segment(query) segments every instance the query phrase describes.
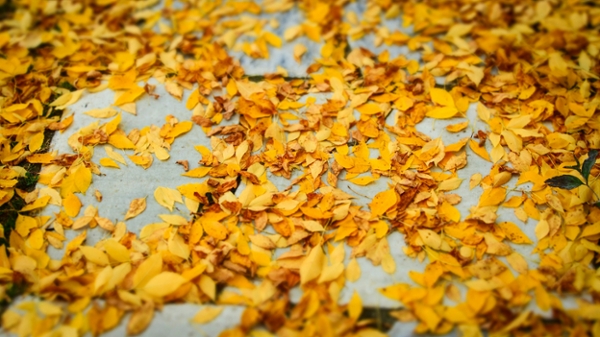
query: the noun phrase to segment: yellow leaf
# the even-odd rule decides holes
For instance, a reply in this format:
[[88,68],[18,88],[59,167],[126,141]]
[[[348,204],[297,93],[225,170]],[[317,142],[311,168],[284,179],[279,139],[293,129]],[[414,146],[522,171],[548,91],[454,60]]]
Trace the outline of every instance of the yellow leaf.
[[94,281],[94,294],[100,294],[103,292],[103,288],[107,285],[112,277],[113,271],[112,267],[111,266],[107,266],[99,272]]
[[43,315],[48,316],[52,316],[61,315],[62,313],[62,309],[61,307],[50,302],[44,301],[38,303],[38,309]]
[[199,285],[201,291],[214,301],[216,298],[216,284],[214,280],[208,276],[206,275],[201,275]]
[[540,220],[536,226],[535,229],[535,233],[538,240],[542,239],[548,235],[550,231],[549,223],[545,220]]
[[433,308],[417,302],[414,308],[414,314],[418,317],[420,321],[424,322],[429,330],[434,331],[442,319],[438,315],[433,309]]
[[482,174],[480,173],[476,173],[471,176],[469,184],[469,188],[472,190],[475,187],[479,185],[482,179]]
[[300,274],[301,284],[303,285],[312,280],[317,278],[321,273],[323,269],[326,260],[321,246],[315,246],[308,255],[303,261],[300,267]]
[[280,48],[282,44],[282,40],[276,35],[270,32],[265,32],[263,35],[264,39],[265,37],[266,42],[273,46],[277,48]]
[[167,137],[168,138],[175,138],[180,136],[188,132],[192,129],[193,125],[194,124],[190,121],[182,121],[184,122],[180,122],[173,126],[173,128],[168,132]]
[[324,227],[318,222],[313,220],[304,220],[306,221],[302,221],[302,224],[307,231],[313,232],[324,231]]
[[144,303],[141,307],[133,312],[127,324],[127,335],[130,336],[137,335],[143,332],[148,326],[152,320],[154,313],[154,305],[152,301],[149,301]]
[[426,116],[429,117],[437,119],[448,119],[454,117],[458,112],[458,111],[455,107],[451,106],[445,106],[443,107],[436,107],[430,110],[426,113]]
[[85,193],[89,187],[92,181],[92,174],[90,169],[82,165],[81,165],[77,171],[73,174],[73,178],[76,180],[75,184],[77,188],[81,193]]
[[109,118],[114,116],[117,115],[118,111],[112,108],[108,107],[107,108],[97,109],[90,110],[84,113],[92,117],[97,118]]
[[182,225],[187,225],[188,221],[183,217],[179,215],[173,214],[161,214],[159,215],[158,215],[163,221],[171,225],[181,226]]
[[355,290],[348,304],[348,313],[349,317],[355,320],[358,320],[363,310],[362,301],[359,295]]
[[337,163],[341,166],[347,169],[350,169],[354,167],[355,163],[354,158],[344,155],[340,153],[336,152],[335,154],[334,152],[334,157]]
[[195,178],[201,178],[207,175],[212,168],[213,167],[200,167],[193,169],[181,175]]
[[109,158],[101,158],[99,162],[101,165],[105,167],[120,168],[119,166],[113,159]]
[[353,282],[357,281],[360,278],[361,274],[361,270],[356,258],[353,257],[350,261],[346,269],[346,273],[345,274],[348,281]]
[[455,222],[459,222],[461,216],[460,212],[456,208],[446,201],[444,201],[438,208],[438,214],[447,220]]
[[117,130],[122,118],[121,114],[118,114],[115,118],[103,125],[103,128],[104,130],[107,135],[111,135],[113,133]]
[[209,322],[213,320],[220,315],[223,310],[223,307],[211,306],[205,306],[205,307],[198,311],[194,317],[192,318],[192,322],[195,323],[200,324],[204,324]]
[[377,180],[377,179],[371,176],[368,176],[364,177],[359,177],[348,180],[354,184],[361,186],[365,186]]
[[162,267],[163,263],[161,254],[159,252],[152,255],[142,262],[138,267],[133,277],[133,288],[143,288],[153,277],[157,275],[162,271]]
[[166,91],[178,100],[181,101],[183,94],[183,89],[180,85],[175,82],[167,82],[166,84],[165,82],[165,87]]
[[172,272],[165,271],[155,276],[143,287],[144,291],[151,295],[155,297],[163,297],[172,293],[178,289],[182,285],[188,281],[185,278],[179,274]]
[[506,235],[509,240],[515,243],[520,244],[532,244],[532,242],[521,230],[517,225],[511,222],[503,222],[498,225]]
[[33,153],[39,150],[43,144],[44,138],[44,134],[43,132],[39,132],[30,137],[29,140],[29,150]]
[[171,253],[184,259],[188,259],[190,253],[190,249],[184,240],[178,233],[173,233],[169,239],[168,244],[168,248]]
[[41,208],[46,206],[52,198],[52,197],[47,195],[45,196],[40,195],[34,202],[27,205],[23,207],[20,211],[23,212],[30,211],[32,210]]
[[132,218],[138,215],[143,212],[146,208],[146,197],[142,197],[144,198],[140,198],[132,200],[130,204],[129,208],[125,216],[125,220]]
[[[383,255],[381,263],[383,269],[386,273],[390,275],[394,274],[396,270],[396,266],[395,261],[393,257],[389,251],[388,251]],[[385,240],[385,239],[386,238],[382,239]]]
[[81,203],[75,194],[71,193],[64,199],[63,200],[63,205],[65,209],[65,213],[72,218],[76,217],[79,214],[79,210],[81,209]]
[[104,248],[107,253],[109,257],[119,262],[128,262],[130,258],[130,254],[126,247],[116,241],[112,239],[108,239],[104,241]]
[[503,202],[506,197],[507,189],[500,187],[491,188],[485,189],[483,193],[480,198],[478,205],[481,207],[488,206],[494,206],[498,205]]
[[451,178],[441,182],[438,186],[437,190],[440,191],[449,191],[454,190],[458,188],[462,182],[462,179],[458,178]]
[[375,103],[366,103],[355,109],[358,110],[361,114],[368,115],[373,115],[382,112],[383,110],[379,104]]
[[144,88],[137,86],[135,86],[130,89],[119,96],[116,100],[114,104],[114,105],[119,106],[123,105],[127,103],[131,103],[133,102],[145,92]]
[[230,80],[227,85],[226,88],[227,92],[230,97],[232,97],[236,95],[238,91],[237,88],[235,81],[231,80]]
[[126,137],[126,135],[120,132],[115,132],[109,136],[108,143],[116,148],[121,149],[136,149],[135,145],[130,139]]
[[523,257],[523,256],[516,252],[512,253],[506,257],[508,262],[513,269],[521,274],[526,274],[528,271],[528,265],[526,261]]
[[103,267],[109,264],[109,260],[107,255],[99,249],[94,247],[86,246],[80,246],[79,249],[83,254],[86,259],[87,260],[91,262]]
[[485,148],[486,147],[479,146],[478,142],[470,138],[469,142],[469,146],[473,152],[474,152],[479,156],[484,159],[488,161],[491,161],[490,157],[488,153]]
[[107,155],[112,159],[122,164],[127,165],[127,164],[124,157],[119,153],[114,151],[112,147],[110,146],[105,146],[104,149]]
[[172,211],[174,206],[175,202],[183,203],[182,197],[181,193],[177,190],[164,187],[159,187],[155,190],[154,195],[155,199],[160,205],[165,207],[171,211]]
[[437,88],[432,88],[430,92],[431,98],[433,102],[439,105],[446,107],[455,107],[454,99],[450,93],[443,89]]
[[385,191],[376,194],[372,201],[369,205],[373,217],[379,216],[385,213],[389,209],[396,204],[397,200],[397,195],[394,189],[392,188]]
[[186,107],[188,110],[192,110],[193,109],[197,106],[200,100],[200,94],[198,90],[199,89],[196,89],[192,91],[186,103]]

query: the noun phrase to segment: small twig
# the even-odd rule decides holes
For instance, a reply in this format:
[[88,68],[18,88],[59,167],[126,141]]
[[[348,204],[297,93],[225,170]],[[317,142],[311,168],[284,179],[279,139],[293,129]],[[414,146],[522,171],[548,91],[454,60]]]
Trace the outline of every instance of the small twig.
[[364,195],[360,193],[359,193],[353,189],[352,188],[351,186],[348,186],[349,189],[358,195],[363,197],[367,199],[371,199],[371,198]]

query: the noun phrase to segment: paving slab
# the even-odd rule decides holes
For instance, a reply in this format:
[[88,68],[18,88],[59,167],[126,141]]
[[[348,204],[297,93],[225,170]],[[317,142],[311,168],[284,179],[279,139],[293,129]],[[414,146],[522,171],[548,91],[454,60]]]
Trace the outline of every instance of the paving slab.
[[[198,125],[194,125],[192,131],[176,139],[170,151],[170,158],[164,162],[155,158],[151,167],[145,170],[127,159],[128,164],[119,169],[101,168],[102,176],[95,176],[88,192],[80,199],[85,206],[94,205],[101,216],[117,221],[122,221],[129,207],[130,200],[147,197],[147,209],[135,218],[126,221],[128,231],[137,233],[147,224],[161,221],[158,215],[170,212],[153,199],[154,190],[160,186],[174,188],[180,185],[201,180],[182,176],[183,168],[175,162],[187,159],[193,168],[201,156],[193,147],[201,144],[210,148],[210,140]],[[355,283],[347,282],[341,294],[341,303],[347,303],[354,291],[358,292],[366,307],[397,308],[400,304],[381,295],[378,289],[397,283],[414,284],[408,275],[409,271],[423,271],[425,264],[405,255],[403,251],[405,245],[403,236],[396,231],[387,238],[397,267],[393,274],[388,274],[365,258],[357,259],[363,276]],[[238,50],[232,51],[232,56],[238,59],[248,75],[259,76],[277,72],[279,67],[286,69],[290,77],[305,77],[307,68],[320,54],[321,45],[302,37],[279,48],[269,47],[270,55],[269,59],[255,59]],[[214,336],[224,328],[237,324],[243,308],[236,306],[226,306],[220,317],[201,327],[187,323],[202,306],[190,304],[167,305],[155,317],[150,326],[143,335],[148,336],[176,334],[181,336],[202,335]],[[182,121],[189,120],[192,114],[184,105],[190,91],[185,91],[183,98],[180,102],[167,93],[163,86],[157,85],[156,92],[161,98],[156,99],[146,96],[137,102],[137,115],[121,112],[122,118],[121,127],[127,132],[135,128],[140,129],[153,125],[161,128],[168,114]],[[66,141],[78,130],[98,120],[83,113],[89,110],[111,106],[114,100],[114,94],[110,89],[91,95],[86,95],[68,109],[67,114],[75,113],[74,123],[63,133],[56,133],[50,149],[62,153],[73,153]],[[477,173],[489,172],[491,164],[479,157],[471,151],[467,151],[468,165],[457,173],[463,182],[458,189],[452,192],[462,197],[462,202],[456,206],[464,217],[468,214],[471,207],[476,205],[482,192],[480,187],[471,190],[468,183],[471,176]],[[476,106],[471,105],[464,119],[469,121],[471,126],[462,132],[451,134],[444,127],[464,120],[457,119],[443,121],[428,119],[417,125],[416,129],[434,139],[440,137],[445,145],[455,143],[484,127],[477,119]],[[364,48],[379,54],[388,50],[391,57],[403,55],[408,59],[422,61],[420,53],[411,51],[405,46],[376,45],[376,34],[367,34],[360,39],[348,41],[351,48]],[[281,13],[271,14],[267,13],[254,16],[267,22],[275,18],[280,26],[266,29],[281,37],[285,30],[304,21],[303,14],[295,9]],[[371,198],[376,194],[388,188],[387,181],[381,178],[367,187],[358,187],[340,177],[339,188],[350,194],[356,194],[353,189],[359,188],[361,194]],[[535,237],[534,224],[521,222],[509,208],[498,212],[498,222],[509,221],[518,224],[529,237]],[[399,18],[391,20],[382,18],[383,25],[391,32],[397,31],[407,34],[413,33],[410,27],[405,27]],[[389,334],[395,336],[412,336],[415,323],[397,323]],[[522,245],[510,245],[524,257],[532,268],[538,261],[530,257],[533,247]],[[87,244],[92,245],[107,237],[106,232],[97,228],[88,230]],[[356,1],[347,6],[347,10],[359,16],[367,10],[365,1]],[[294,60],[294,46],[300,42],[308,48],[300,63]],[[289,181],[273,176],[269,177],[280,191],[287,188]],[[104,147],[95,147],[92,161],[96,162],[107,156]],[[190,209],[179,203],[172,213],[189,218]],[[125,335],[124,324],[109,332],[108,337]],[[54,259],[60,259],[63,253],[59,250],[50,248],[50,256]],[[292,291],[292,299],[298,302],[303,292],[297,288]],[[43,211],[46,216],[59,211],[59,207],[49,206]],[[356,203],[367,208],[368,198],[357,196]],[[93,195],[94,189],[100,191],[104,197],[99,203]],[[81,231],[66,231],[68,241]],[[574,299],[567,298],[564,302],[566,307],[574,306]],[[388,124],[394,125],[395,111],[387,119]],[[327,97],[322,94],[313,94],[318,100],[324,101]],[[346,264],[349,260],[351,248],[346,246]],[[239,42],[253,39],[245,35]],[[238,123],[236,117],[227,123]],[[519,191],[512,191],[510,195],[519,195]],[[529,185],[521,185],[521,189],[528,189]],[[134,152],[123,151],[124,155]]]

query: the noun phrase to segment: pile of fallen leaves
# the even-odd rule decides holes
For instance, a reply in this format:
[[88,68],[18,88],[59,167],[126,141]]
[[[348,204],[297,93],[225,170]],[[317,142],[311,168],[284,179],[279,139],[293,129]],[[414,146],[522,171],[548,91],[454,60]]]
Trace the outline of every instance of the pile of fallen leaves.
[[[362,276],[356,259],[365,257],[391,275],[397,267],[386,236],[398,230],[405,237],[407,255],[428,264],[422,273],[410,271],[411,284],[391,284],[379,291],[400,304],[391,315],[401,321],[417,321],[416,332],[442,334],[457,328],[468,337],[483,333],[600,335],[599,208],[600,181],[595,149],[600,148],[600,7],[588,1],[367,1],[364,13],[348,12],[346,1],[266,1],[262,3],[189,0],[174,6],[167,0],[157,9],[155,0],[92,0],[88,1],[0,0],[0,163],[0,221],[0,297],[7,303],[20,292],[40,298],[7,309],[2,316],[2,329],[24,336],[57,336],[98,335],[126,321],[128,334],[141,333],[167,302],[216,303],[200,311],[192,322],[206,323],[219,314],[225,304],[245,305],[240,325],[224,331],[223,336],[259,335],[258,326],[280,336],[380,335],[372,319],[362,317],[362,300],[356,292],[346,306],[337,302],[344,286]],[[185,176],[199,179],[197,183],[156,189],[153,199],[166,209],[159,222],[146,225],[140,232],[129,232],[126,222],[146,209],[146,198],[133,200],[125,217],[116,222],[102,216],[94,205],[83,205],[79,195],[93,192],[100,203],[103,196],[89,187],[102,171],[131,162],[144,168],[170,159],[169,150],[180,135],[198,131],[210,138],[211,148],[197,146],[198,155],[180,163]],[[247,78],[233,52],[252,58],[269,58],[270,51],[292,43],[294,62],[301,62],[308,47],[296,41],[302,37],[319,44],[321,53],[302,78],[290,79],[283,67],[259,80]],[[165,113],[165,125],[126,130],[121,127],[121,113],[137,114],[136,101],[145,96],[157,97],[151,77],[180,101],[186,92],[189,120],[181,121]],[[84,112],[99,120],[69,137],[70,153],[47,152],[52,131],[64,132],[77,117],[67,108],[85,95],[105,90],[115,91],[113,106]],[[469,187],[483,191],[478,203],[465,215],[456,209],[462,196],[452,193],[461,183],[460,172],[474,155],[492,163],[492,170],[472,175]],[[416,131],[417,123],[456,118],[446,131],[456,133],[471,127],[473,135],[450,145]],[[357,206],[353,196],[336,187],[341,178],[362,187],[384,178],[390,187],[370,197],[368,208]],[[422,62],[348,46],[350,41],[371,35],[377,46],[405,46],[421,55]],[[280,25],[256,15],[300,10],[306,21],[278,36],[266,28]],[[536,238],[528,238],[516,223],[496,221],[500,212],[513,212],[520,221],[534,221]],[[534,245],[537,262],[532,268],[511,244]],[[400,19],[415,30],[413,36],[387,29],[381,22]],[[289,179],[289,188],[281,192],[267,178],[267,173]],[[106,238],[93,245],[85,244],[88,230],[101,230]],[[476,105],[480,129],[464,118],[470,105]],[[563,295],[575,296],[577,309],[563,309]],[[291,304],[289,292],[294,286],[302,289],[301,301]],[[62,207],[53,217],[38,213],[49,204]],[[64,250],[61,260],[50,259],[48,246]],[[96,146],[104,147],[108,157],[92,161]],[[189,217],[170,213],[177,203],[187,208]],[[313,93],[327,93],[327,103],[316,104]],[[18,183],[37,175],[38,187]],[[66,231],[78,232],[74,240],[66,240]],[[344,244],[353,248],[348,264]],[[531,305],[547,312],[543,318]],[[457,285],[466,285],[465,297]]]

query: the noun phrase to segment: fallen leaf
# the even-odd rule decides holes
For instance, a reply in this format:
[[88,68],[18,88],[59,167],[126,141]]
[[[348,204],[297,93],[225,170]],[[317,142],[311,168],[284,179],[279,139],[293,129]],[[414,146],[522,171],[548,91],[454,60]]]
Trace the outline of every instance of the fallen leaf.
[[146,209],[146,197],[142,198],[140,198],[132,200],[130,204],[129,208],[125,216],[125,220],[135,217],[141,213]]

